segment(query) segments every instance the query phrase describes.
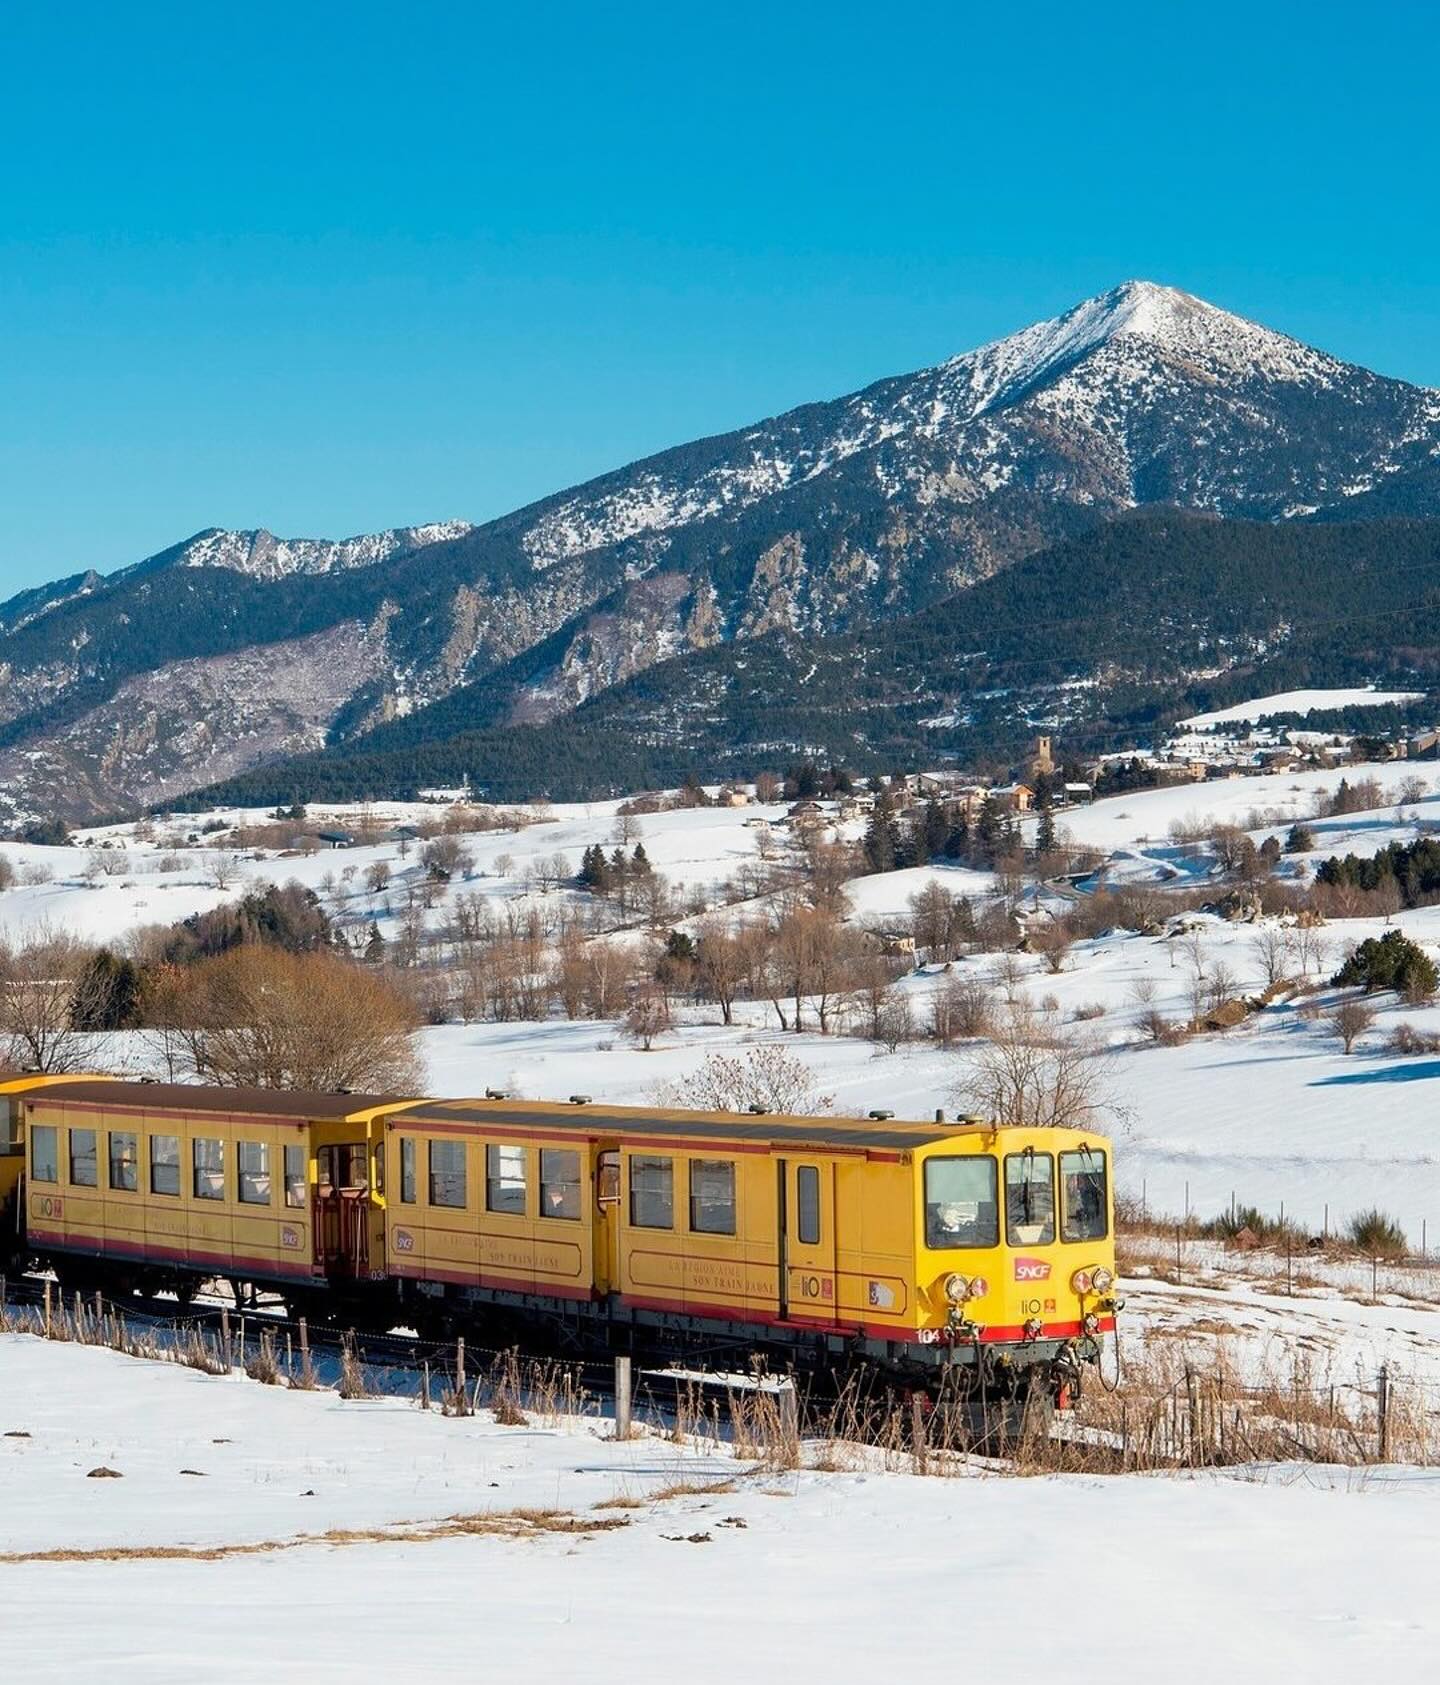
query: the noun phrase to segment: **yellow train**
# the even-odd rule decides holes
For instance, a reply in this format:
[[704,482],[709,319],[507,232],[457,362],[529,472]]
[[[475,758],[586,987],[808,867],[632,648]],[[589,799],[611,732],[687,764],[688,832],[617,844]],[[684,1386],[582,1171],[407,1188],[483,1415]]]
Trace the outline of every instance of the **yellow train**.
[[702,1355],[732,1364],[758,1352],[803,1368],[868,1367],[905,1384],[1007,1393],[1039,1380],[1061,1399],[1115,1328],[1111,1146],[1105,1138],[1062,1129],[704,1113],[572,1104],[201,1088],[92,1078],[22,1078],[0,1084],[0,1207],[9,1196],[17,1247],[76,1286],[188,1295],[207,1277],[276,1290],[294,1311],[362,1326],[418,1325],[428,1333],[470,1326],[493,1343],[539,1330],[559,1349]]

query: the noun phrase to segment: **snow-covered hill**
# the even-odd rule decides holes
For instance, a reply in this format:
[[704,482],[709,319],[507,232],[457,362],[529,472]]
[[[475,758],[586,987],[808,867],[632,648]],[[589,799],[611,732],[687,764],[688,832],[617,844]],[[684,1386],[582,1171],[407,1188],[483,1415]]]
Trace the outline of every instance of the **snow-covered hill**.
[[[0,1441],[0,1556],[25,1612],[6,1639],[16,1676],[36,1685],[102,1676],[116,1685],[410,1677],[453,1682],[475,1678],[478,1655],[496,1677],[723,1685],[817,1677],[842,1685],[927,1673],[955,1642],[944,1621],[886,1618],[888,1609],[938,1610],[962,1600],[965,1655],[1006,1656],[1035,1625],[1037,1584],[1060,1554],[1115,1607],[1078,1617],[1064,1672],[1079,1685],[1110,1685],[1158,1674],[1177,1685],[1293,1677],[1336,1685],[1376,1669],[1425,1678],[1438,1640],[1430,1568],[1440,1494],[1426,1470],[1259,1467],[1176,1476],[987,1478],[983,1466],[950,1479],[920,1477],[863,1457],[844,1470],[770,1470],[715,1448],[648,1437],[616,1443],[601,1420],[543,1419],[502,1427],[488,1411],[454,1420],[397,1398],[342,1401],[330,1392],[290,1392],[93,1349],[0,1334],[8,1438]],[[317,1610],[351,1612],[330,1637],[317,1632]],[[85,1478],[102,1465],[120,1478]]]

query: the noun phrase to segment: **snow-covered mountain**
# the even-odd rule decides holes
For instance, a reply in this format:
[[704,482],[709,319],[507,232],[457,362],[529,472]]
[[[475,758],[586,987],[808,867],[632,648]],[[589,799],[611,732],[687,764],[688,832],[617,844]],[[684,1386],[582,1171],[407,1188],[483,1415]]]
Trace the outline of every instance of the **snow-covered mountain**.
[[336,541],[323,539],[280,539],[263,528],[243,531],[207,529],[159,556],[136,565],[141,569],[163,566],[228,569],[267,579],[277,579],[296,573],[319,574],[374,565],[426,545],[461,537],[473,529],[470,522],[444,521],[361,535]]
[[[83,574],[0,606],[0,777],[18,781],[23,806],[61,803],[72,753],[86,759],[69,783],[119,805],[205,781],[212,760],[202,731],[134,733],[134,696],[166,694],[165,674],[178,662],[208,662],[199,695],[225,689],[223,664],[258,646],[285,644],[287,670],[312,703],[274,730],[226,721],[227,764],[271,758],[305,742],[352,738],[385,723],[389,739],[550,718],[661,660],[779,629],[817,638],[919,610],[1117,511],[1154,503],[1258,519],[1440,513],[1440,393],[1370,373],[1171,288],[1135,280],[1011,336],[924,370],[640,461],[480,527],[454,521],[333,542],[211,530],[107,579]],[[367,652],[336,701],[335,648]],[[301,683],[312,638],[323,682]],[[97,789],[96,743],[109,744]]]

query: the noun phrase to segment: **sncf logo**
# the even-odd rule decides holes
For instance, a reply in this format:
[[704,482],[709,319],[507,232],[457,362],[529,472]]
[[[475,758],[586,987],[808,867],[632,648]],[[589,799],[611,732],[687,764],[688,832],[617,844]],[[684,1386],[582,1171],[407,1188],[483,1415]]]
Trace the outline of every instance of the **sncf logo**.
[[1048,1280],[1051,1272],[1051,1265],[1048,1261],[1020,1256],[1014,1260],[1014,1277],[1019,1282],[1032,1282]]

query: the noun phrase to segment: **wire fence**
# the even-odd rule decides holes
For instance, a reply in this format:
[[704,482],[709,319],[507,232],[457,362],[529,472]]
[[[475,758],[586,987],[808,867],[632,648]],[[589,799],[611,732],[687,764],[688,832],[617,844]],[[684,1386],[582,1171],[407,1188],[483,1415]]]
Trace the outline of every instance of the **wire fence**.
[[0,1330],[99,1346],[141,1358],[178,1363],[215,1376],[243,1373],[256,1382],[299,1389],[331,1389],[345,1400],[388,1395],[452,1418],[487,1412],[501,1426],[591,1418],[611,1421],[617,1438],[637,1432],[700,1443],[776,1467],[856,1468],[873,1463],[934,1475],[972,1469],[977,1453],[996,1471],[1118,1473],[1301,1462],[1355,1467],[1387,1463],[1440,1465],[1440,1387],[1382,1366],[1367,1380],[1315,1383],[1302,1374],[1250,1383],[1187,1363],[1179,1372],[1141,1363],[1088,1386],[1081,1409],[1055,1417],[1040,1393],[1009,1399],[912,1397],[850,1379],[837,1390],[808,1392],[791,1377],[693,1367],[631,1371],[629,1359],[555,1359],[449,1340],[426,1340],[400,1333],[356,1333],[224,1306],[170,1312],[108,1301],[101,1293],[64,1295],[54,1283],[0,1279]]

